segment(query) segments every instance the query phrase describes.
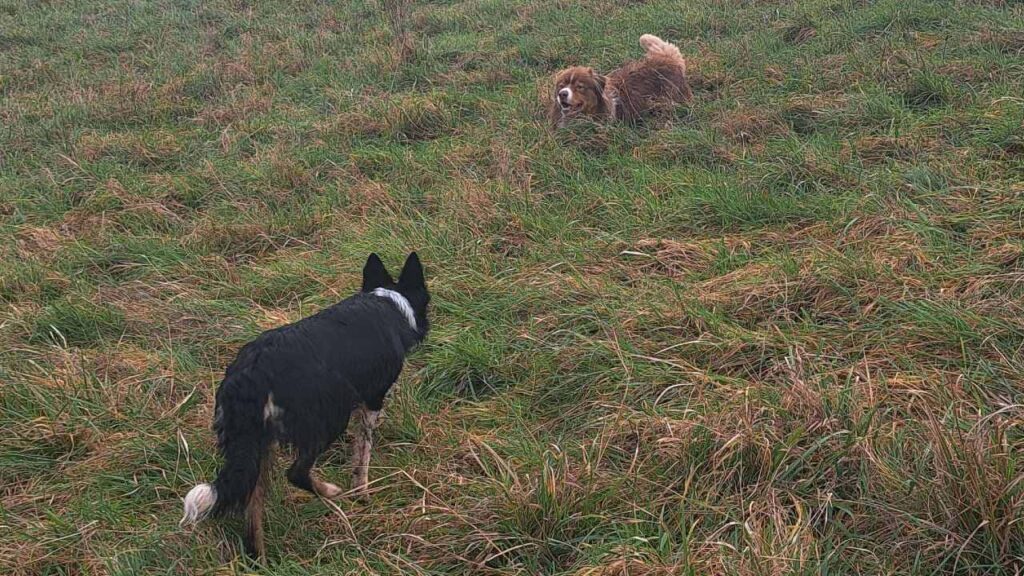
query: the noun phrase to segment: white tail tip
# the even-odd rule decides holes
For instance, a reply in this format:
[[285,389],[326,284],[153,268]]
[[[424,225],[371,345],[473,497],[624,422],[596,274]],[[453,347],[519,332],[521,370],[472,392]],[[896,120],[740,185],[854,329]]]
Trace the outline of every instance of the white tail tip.
[[654,56],[661,56],[673,58],[682,58],[678,47],[651,34],[644,34],[640,36],[639,42],[649,55]]
[[184,499],[184,515],[178,525],[183,526],[200,522],[207,515],[214,505],[217,499],[215,490],[210,484],[202,483],[191,489]]
[[660,45],[665,43],[662,39],[652,34],[642,34],[639,39],[641,45],[646,48],[649,46],[655,46]]

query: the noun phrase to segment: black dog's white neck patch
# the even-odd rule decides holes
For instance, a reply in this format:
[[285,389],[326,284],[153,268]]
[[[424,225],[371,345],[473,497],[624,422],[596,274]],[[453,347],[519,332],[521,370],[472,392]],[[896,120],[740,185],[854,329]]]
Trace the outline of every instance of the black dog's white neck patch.
[[408,300],[398,292],[384,288],[375,288],[372,293],[377,296],[391,300],[398,308],[406,318],[413,330],[417,330],[417,324],[414,311]]

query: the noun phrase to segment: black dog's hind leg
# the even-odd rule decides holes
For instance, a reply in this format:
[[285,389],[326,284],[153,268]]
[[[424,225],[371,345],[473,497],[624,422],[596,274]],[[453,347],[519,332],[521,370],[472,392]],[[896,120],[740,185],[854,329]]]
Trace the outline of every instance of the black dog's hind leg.
[[[334,438],[321,438],[316,441],[296,446],[297,458],[289,468],[287,472],[287,477],[290,483],[297,487],[326,498],[334,498],[343,492],[337,485],[319,480],[312,474],[312,469],[320,455],[330,446]],[[348,426],[349,414],[345,414],[339,430],[343,430]]]

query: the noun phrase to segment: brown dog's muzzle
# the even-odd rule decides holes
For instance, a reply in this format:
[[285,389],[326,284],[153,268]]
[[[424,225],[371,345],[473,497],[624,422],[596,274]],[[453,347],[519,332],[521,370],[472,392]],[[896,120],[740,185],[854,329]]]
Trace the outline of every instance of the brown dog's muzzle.
[[557,100],[559,105],[563,110],[567,110],[573,106],[572,97],[572,90],[567,87],[559,90],[557,94]]

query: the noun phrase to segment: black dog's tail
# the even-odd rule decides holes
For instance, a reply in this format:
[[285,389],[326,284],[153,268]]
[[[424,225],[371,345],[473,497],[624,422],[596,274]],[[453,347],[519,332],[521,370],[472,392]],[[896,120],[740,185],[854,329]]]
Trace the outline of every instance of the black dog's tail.
[[195,524],[208,516],[217,516],[245,508],[248,516],[262,513],[262,485],[269,466],[269,450],[272,440],[272,432],[268,420],[275,410],[269,390],[259,384],[261,379],[251,379],[229,374],[218,389],[213,429],[217,433],[219,451],[225,461],[212,485],[204,482],[192,488],[184,499],[184,515],[179,524]]

